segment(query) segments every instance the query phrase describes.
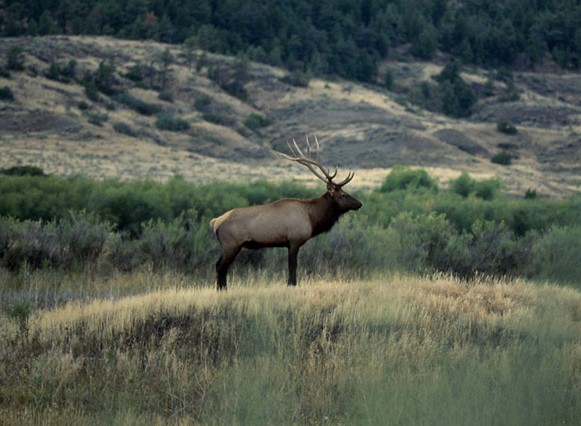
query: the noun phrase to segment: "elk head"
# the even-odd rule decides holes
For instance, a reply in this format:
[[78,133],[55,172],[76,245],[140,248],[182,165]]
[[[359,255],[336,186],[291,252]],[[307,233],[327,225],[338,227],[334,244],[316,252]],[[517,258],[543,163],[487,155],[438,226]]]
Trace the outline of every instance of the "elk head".
[[322,165],[320,159],[320,146],[317,137],[314,136],[316,147],[316,158],[313,159],[311,153],[311,146],[308,135],[306,137],[306,156],[293,138],[292,145],[288,142],[287,144],[292,155],[277,153],[282,157],[288,160],[304,165],[316,176],[326,184],[327,189],[327,193],[336,204],[342,214],[351,210],[358,210],[362,205],[359,201],[345,192],[342,188],[354,178],[354,172],[349,172],[346,178],[339,182],[333,182],[338,172],[337,166],[332,174],[331,172]]

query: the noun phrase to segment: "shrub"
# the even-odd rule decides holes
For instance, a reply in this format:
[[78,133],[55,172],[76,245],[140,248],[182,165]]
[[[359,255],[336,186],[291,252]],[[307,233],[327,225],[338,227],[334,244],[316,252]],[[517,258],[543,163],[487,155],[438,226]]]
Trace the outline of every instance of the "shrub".
[[169,222],[160,220],[150,221],[144,224],[142,233],[139,240],[142,253],[151,263],[154,268],[158,270],[168,268],[188,272],[195,271],[214,262],[218,256],[217,245],[214,251],[208,248],[213,246],[211,241],[212,235],[208,233],[206,225],[200,221],[193,220],[189,214],[183,214]]
[[113,123],[113,129],[118,133],[133,137],[137,137],[138,135],[136,131],[128,124],[123,122],[117,122]]
[[491,200],[495,198],[500,187],[500,180],[494,178],[477,181],[471,177],[468,173],[464,172],[456,179],[451,181],[450,186],[451,191],[465,198],[472,194],[484,200]]
[[281,81],[292,86],[306,88],[308,87],[310,82],[310,78],[308,74],[299,71],[295,71],[291,73],[284,76],[280,78],[280,82]]
[[72,213],[62,220],[45,223],[40,221],[28,221],[20,222],[13,219],[0,219],[0,258],[2,266],[9,270],[16,271],[26,267],[34,269],[49,267],[68,269],[96,261],[102,252],[111,229],[109,224],[97,221],[97,215],[81,213]]
[[12,45],[6,52],[6,69],[14,71],[23,71],[25,68],[25,60],[24,49],[22,46]]
[[507,226],[503,223],[498,223],[490,221],[482,221],[478,220],[472,226],[470,231],[451,239],[455,243],[448,245],[444,264],[439,269],[464,278],[471,278],[478,274],[502,276],[512,276],[523,270],[530,251],[530,245],[527,239],[518,240]]
[[171,103],[175,102],[174,101],[174,98],[173,93],[169,90],[162,90],[164,91],[160,91],[158,95],[158,99]]
[[18,325],[19,331],[19,337],[23,340],[21,341],[26,341],[28,338],[30,326],[30,319],[34,310],[32,305],[28,301],[24,300],[21,300],[6,306],[4,306],[3,311],[6,317],[13,321]]
[[421,189],[437,191],[438,187],[437,182],[423,169],[412,169],[405,167],[395,167],[388,175],[380,188],[380,191],[385,192],[390,192],[398,190],[417,190]]
[[456,179],[452,181],[450,187],[451,191],[465,198],[469,196],[473,192],[475,184],[475,179],[471,178],[469,174],[463,171],[460,176]]
[[78,109],[82,111],[86,111],[90,109],[92,107],[85,101],[80,101],[77,105]]
[[98,102],[100,99],[99,90],[97,86],[94,81],[90,80],[89,81],[85,81],[83,85],[84,86],[85,94],[89,100],[93,101],[94,102]]
[[526,190],[524,197],[524,199],[531,200],[536,199],[538,196],[537,191],[534,189],[529,188],[529,189]]
[[456,234],[454,229],[444,215],[433,212],[426,215],[413,215],[408,212],[402,212],[392,220],[387,230],[394,236],[394,245],[390,247],[392,254],[396,259],[396,264],[404,270],[423,273],[439,269],[446,264],[446,249]]
[[513,135],[518,133],[516,126],[509,122],[505,121],[502,121],[497,123],[497,130],[502,133],[506,134]]
[[543,280],[551,280],[572,285],[581,290],[581,263],[578,256],[581,252],[581,225],[576,225],[567,227],[554,227],[537,239],[532,248],[532,257],[528,271],[528,275],[532,278]]
[[194,108],[199,111],[203,112],[207,112],[210,105],[211,105],[212,101],[212,97],[206,94],[199,94],[201,95],[197,95],[194,101]]
[[106,122],[107,122],[109,118],[107,114],[105,113],[101,113],[89,111],[85,111],[84,114],[86,116],[89,123],[97,126],[101,126]]
[[70,60],[68,64],[64,66],[61,65],[57,62],[52,62],[47,71],[43,72],[46,78],[65,83],[69,83],[71,81],[75,79],[77,62],[73,59],[74,60]]
[[140,99],[133,96],[126,92],[115,95],[113,98],[116,101],[139,113],[139,114],[147,116],[155,115],[161,111],[161,107],[157,105],[146,102]]
[[164,114],[159,116],[156,122],[156,127],[161,130],[173,131],[174,132],[179,132],[189,130],[190,126],[189,122],[181,118],[172,116],[168,114]]
[[256,131],[271,124],[273,122],[266,117],[260,114],[252,113],[244,122],[245,126],[254,131]]
[[11,176],[40,176],[42,177],[47,176],[41,168],[34,166],[25,165],[27,166],[17,166],[11,167],[7,169],[0,169],[0,174]]
[[0,100],[5,101],[14,101],[15,98],[13,92],[10,87],[6,86],[2,86],[4,87],[0,87]]
[[130,67],[125,75],[126,78],[136,83],[141,83],[144,79],[145,78],[143,66],[139,64],[135,64]]
[[384,76],[384,87],[388,90],[393,90],[395,82],[394,74],[391,70],[387,70]]
[[484,200],[490,200],[495,199],[497,195],[501,184],[500,180],[495,178],[491,178],[475,182],[474,189],[474,194],[478,197]]
[[493,163],[501,165],[511,165],[512,163],[512,156],[509,152],[503,151],[502,151],[498,153],[494,155],[493,155],[490,161]]
[[223,126],[232,126],[236,123],[235,119],[231,116],[223,113],[209,111],[202,114],[203,119],[211,123]]

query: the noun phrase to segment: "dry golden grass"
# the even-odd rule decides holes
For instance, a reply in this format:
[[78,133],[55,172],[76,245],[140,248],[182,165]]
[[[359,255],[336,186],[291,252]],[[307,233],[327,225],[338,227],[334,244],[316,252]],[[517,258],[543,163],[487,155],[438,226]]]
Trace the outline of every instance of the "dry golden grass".
[[[164,288],[119,299],[98,299],[88,303],[74,302],[56,309],[37,312],[33,322],[36,331],[49,340],[54,338],[65,329],[80,323],[86,324],[90,330],[103,327],[117,330],[129,327],[136,321],[161,312],[179,316],[191,311],[201,311],[223,305],[255,315],[272,306],[287,306],[292,309],[313,309],[319,311],[334,311],[353,315],[351,319],[377,317],[405,323],[416,323],[422,326],[430,326],[425,322],[434,312],[453,317],[466,315],[474,321],[520,329],[530,328],[573,339],[581,338],[581,294],[575,290],[547,285],[543,286],[532,285],[522,280],[502,282],[485,279],[478,283],[465,284],[452,277],[440,277],[432,279],[399,276],[362,282],[308,281],[298,288],[288,287],[279,282],[274,283],[266,282],[234,283],[227,292],[216,292],[214,288],[202,287],[187,288],[188,283],[184,276],[168,274],[157,277]],[[155,288],[155,282],[143,283],[152,278],[146,273],[133,277],[131,286],[144,285]]]
[[119,298],[75,302],[32,313],[28,337],[19,336],[18,327],[5,319],[0,322],[0,334],[10,343],[0,350],[0,359],[13,367],[1,369],[0,396],[4,399],[0,413],[6,424],[58,424],[58,420],[73,424],[433,424],[575,424],[581,417],[581,326],[581,293],[571,289],[535,285],[522,281],[483,280],[469,284],[444,276],[429,278],[386,276],[366,281],[307,281],[295,289],[262,279],[235,281],[227,292],[217,292],[177,274],[154,275],[147,272],[110,278],[108,286],[125,289],[140,284],[147,292]]

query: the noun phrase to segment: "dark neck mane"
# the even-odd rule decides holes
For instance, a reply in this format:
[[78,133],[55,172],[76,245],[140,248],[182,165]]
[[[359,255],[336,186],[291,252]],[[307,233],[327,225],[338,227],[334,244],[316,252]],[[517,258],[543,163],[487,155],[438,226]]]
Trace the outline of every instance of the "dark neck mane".
[[341,213],[338,207],[332,197],[329,193],[326,193],[318,199],[308,200],[311,206],[310,213],[311,222],[313,227],[312,237],[328,231],[333,227],[340,217]]

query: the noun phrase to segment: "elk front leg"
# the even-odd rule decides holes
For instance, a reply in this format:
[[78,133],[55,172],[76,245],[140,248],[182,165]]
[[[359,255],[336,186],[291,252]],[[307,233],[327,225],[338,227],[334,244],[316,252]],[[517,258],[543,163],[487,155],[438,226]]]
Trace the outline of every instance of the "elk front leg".
[[288,249],[288,270],[289,268],[288,276],[288,286],[296,286],[297,282],[297,278],[296,273],[298,261],[298,254],[300,246],[295,246],[291,244]]

